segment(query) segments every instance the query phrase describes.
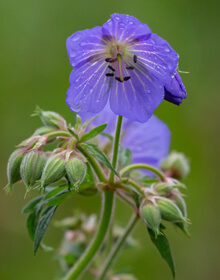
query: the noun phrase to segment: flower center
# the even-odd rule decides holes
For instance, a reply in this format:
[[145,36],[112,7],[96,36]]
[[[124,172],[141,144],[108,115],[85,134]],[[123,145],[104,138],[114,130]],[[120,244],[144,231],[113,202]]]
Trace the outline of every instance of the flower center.
[[109,64],[108,67],[108,71],[106,74],[107,77],[111,77],[115,76],[115,79],[120,82],[128,81],[131,77],[128,72],[130,70],[134,70],[135,66],[137,62],[137,56],[132,54],[125,46],[117,43],[112,43],[110,47],[110,51],[109,52],[111,56],[112,57],[108,57],[104,60]]

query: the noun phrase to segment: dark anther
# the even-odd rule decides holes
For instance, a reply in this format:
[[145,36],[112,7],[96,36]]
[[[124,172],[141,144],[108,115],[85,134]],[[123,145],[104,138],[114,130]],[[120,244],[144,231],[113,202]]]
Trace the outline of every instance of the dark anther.
[[129,70],[134,70],[134,67],[132,66],[127,66],[126,69]]
[[113,71],[115,71],[115,69],[111,66],[109,64],[108,68]]
[[134,63],[137,63],[137,56],[135,55],[134,54],[133,59]]
[[127,76],[123,78],[125,80],[123,81],[127,81],[132,77],[129,76]]
[[116,80],[120,82],[124,82],[119,78],[121,77],[115,77]]
[[109,77],[114,76],[114,73],[106,73],[106,76]]
[[117,61],[117,58],[106,58],[105,61],[108,62],[113,63]]

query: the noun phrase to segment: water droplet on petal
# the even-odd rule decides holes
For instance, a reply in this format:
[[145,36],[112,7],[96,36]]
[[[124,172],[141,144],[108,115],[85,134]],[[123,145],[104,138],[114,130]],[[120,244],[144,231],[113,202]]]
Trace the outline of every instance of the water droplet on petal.
[[96,103],[99,103],[101,101],[98,99],[97,98]]
[[78,41],[81,37],[77,35],[73,37],[72,36],[72,41]]
[[115,18],[116,20],[120,20],[120,18],[116,16]]
[[164,45],[164,51],[166,52],[170,52],[170,48],[166,45]]
[[151,93],[151,90],[149,89],[148,88],[147,93]]
[[133,25],[131,24],[135,24],[131,21],[129,21],[128,24]]

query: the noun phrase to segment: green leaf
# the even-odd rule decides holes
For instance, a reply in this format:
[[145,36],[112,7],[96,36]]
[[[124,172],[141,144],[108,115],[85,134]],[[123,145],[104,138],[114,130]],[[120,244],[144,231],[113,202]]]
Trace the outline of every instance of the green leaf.
[[120,145],[119,150],[119,165],[120,169],[132,163],[132,155],[131,150]]
[[84,128],[84,129],[98,117],[100,116],[98,115],[95,116],[89,119],[85,122],[82,124],[82,128]]
[[49,206],[60,205],[72,192],[67,190],[65,191],[64,191],[60,193],[59,192],[59,196],[57,196],[47,202],[48,207]]
[[45,198],[44,202],[43,203],[48,205],[49,206],[60,205],[68,196],[74,192],[73,190],[69,190],[66,186],[64,187],[60,187],[53,190],[49,192]]
[[44,196],[41,196],[37,197],[30,201],[23,207],[22,212],[22,213],[26,214],[34,211],[34,209],[39,202],[44,198]]
[[33,242],[34,240],[35,232],[37,224],[37,221],[38,217],[34,211],[33,213],[32,213],[28,216],[26,224],[28,232],[29,235]]
[[103,124],[97,127],[96,127],[87,133],[86,133],[81,137],[80,142],[84,142],[89,140],[95,137],[104,131],[107,125],[107,123],[105,124]]
[[40,219],[37,225],[36,232],[35,230],[34,243],[34,255],[35,255],[40,245],[42,239],[52,218],[58,206],[52,206],[54,207],[49,207],[46,209],[45,210]]
[[112,166],[104,152],[100,151],[97,145],[89,143],[83,143],[85,144],[81,144],[91,156],[92,156],[102,163],[112,171],[115,175],[119,177],[119,175],[116,171]]
[[155,234],[154,231],[148,228],[148,230],[151,240],[158,250],[162,258],[166,261],[170,268],[174,279],[175,277],[175,270],[174,263],[170,248],[168,241],[164,233],[162,234],[164,235],[160,235],[155,238]]
[[79,141],[79,137],[78,136],[71,128],[67,128],[70,134],[78,140],[76,141]]
[[44,200],[47,200],[53,197],[59,193],[64,190],[67,190],[67,184],[66,186],[60,187],[58,187],[49,192],[48,193],[45,198]]

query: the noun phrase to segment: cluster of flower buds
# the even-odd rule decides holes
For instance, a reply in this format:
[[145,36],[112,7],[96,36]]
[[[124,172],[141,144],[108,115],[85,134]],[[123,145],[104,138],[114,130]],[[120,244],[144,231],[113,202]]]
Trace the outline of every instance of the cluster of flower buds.
[[68,135],[67,125],[65,119],[57,113],[49,111],[44,111],[39,108],[38,107],[34,115],[39,115],[44,125],[35,131],[34,135],[33,135],[18,145],[18,149],[13,152],[10,157],[8,162],[7,169],[8,184],[5,188],[6,192],[11,192],[14,184],[19,181],[22,180],[26,187],[26,191],[29,192],[34,187],[44,188],[64,178],[65,178],[68,184],[73,184],[74,188],[77,189],[84,179],[87,171],[87,166],[84,158],[74,150],[74,144],[76,140],[72,137],[68,137],[61,139],[58,147],[52,151],[46,151],[45,146],[55,140],[57,140],[57,132],[62,130]]
[[187,231],[187,225],[189,222],[187,218],[187,213],[186,204],[180,191],[180,189],[185,187],[184,185],[173,179],[169,179],[169,182],[161,182],[153,184],[149,190],[147,190],[146,197],[143,201],[140,208],[140,212],[143,219],[146,223],[149,228],[155,233],[155,237],[161,234],[161,221],[162,219],[170,222],[181,228],[187,235],[189,235]]
[[177,178],[175,179],[180,179],[184,178],[189,174],[190,170],[189,161],[183,153],[181,153],[173,151],[163,160],[161,162],[161,168],[165,173],[168,177]]

